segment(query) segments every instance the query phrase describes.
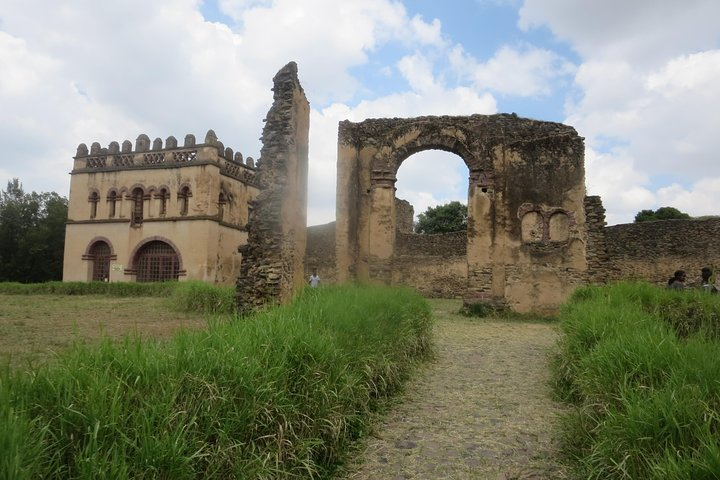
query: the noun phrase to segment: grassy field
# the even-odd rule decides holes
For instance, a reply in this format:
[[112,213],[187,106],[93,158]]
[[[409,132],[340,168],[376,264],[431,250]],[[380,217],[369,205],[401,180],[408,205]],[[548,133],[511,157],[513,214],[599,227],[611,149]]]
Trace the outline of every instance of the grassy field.
[[[204,478],[328,478],[341,467],[352,444],[369,431],[372,418],[403,386],[416,365],[432,353],[430,311],[426,301],[408,289],[346,287],[308,289],[289,306],[274,308],[246,317],[229,316],[204,322],[166,309],[168,298],[158,300],[96,296],[73,297],[32,294],[3,303],[3,323],[19,344],[22,330],[33,339],[23,358],[13,357],[15,368],[0,369],[0,478],[24,479],[157,478],[189,479]],[[224,311],[227,295],[200,286],[183,289],[180,296],[170,296],[173,305],[188,305],[197,310]],[[60,352],[55,360],[46,363],[54,351]],[[17,346],[6,344],[7,353]]]
[[65,351],[76,341],[97,341],[101,336],[118,339],[127,334],[158,338],[168,338],[180,329],[189,328],[198,328],[206,326],[204,315],[194,312],[180,312],[172,308],[168,298],[136,297],[114,297],[102,295],[71,296],[46,294],[42,295],[0,294],[0,364],[10,363],[13,368],[27,368],[56,357],[56,353]]

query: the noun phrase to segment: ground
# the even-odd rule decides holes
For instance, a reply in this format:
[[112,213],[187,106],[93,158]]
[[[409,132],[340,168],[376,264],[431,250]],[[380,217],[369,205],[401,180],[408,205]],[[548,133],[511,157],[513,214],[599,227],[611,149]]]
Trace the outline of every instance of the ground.
[[466,318],[457,314],[460,302],[433,299],[432,306],[437,321],[435,331],[438,353],[436,361],[421,371],[408,386],[403,399],[391,410],[351,469],[350,480],[371,479],[486,479],[499,480],[522,479],[560,479],[568,476],[558,463],[554,433],[555,417],[563,408],[552,399],[548,379],[548,352],[559,336],[554,324]]
[[[431,300],[436,323],[435,328],[437,355],[435,361],[418,371],[403,395],[383,420],[349,468],[348,480],[453,479],[507,480],[514,479],[564,479],[568,476],[557,463],[554,436],[555,417],[563,408],[552,400],[548,383],[548,352],[559,336],[554,324],[469,318],[458,315],[460,301]],[[101,335],[117,338],[128,332],[162,338],[181,328],[196,328],[206,325],[201,315],[180,313],[168,308],[167,299],[84,296],[81,301],[71,296],[36,295],[30,296],[0,295],[0,366],[9,360],[13,367],[23,368],[49,359],[79,339],[94,339]]]
[[191,314],[175,311],[168,307],[169,299],[143,297],[123,298],[89,295],[80,297],[59,295],[0,295],[0,366],[9,362],[13,368],[26,368],[52,358],[58,353],[66,349],[75,341],[96,339],[102,336],[120,338],[126,334],[138,334],[154,338],[167,337],[180,328],[205,326],[206,322],[201,314]]

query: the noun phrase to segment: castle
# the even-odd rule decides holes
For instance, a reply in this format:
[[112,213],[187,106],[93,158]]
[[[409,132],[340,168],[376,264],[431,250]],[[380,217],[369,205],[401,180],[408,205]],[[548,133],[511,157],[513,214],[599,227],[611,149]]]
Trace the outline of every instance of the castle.
[[237,248],[247,240],[248,205],[259,193],[255,180],[256,167],[252,158],[244,160],[242,154],[224,146],[210,129],[202,143],[196,143],[194,135],[187,135],[181,147],[173,136],[168,137],[164,145],[159,137],[151,143],[147,134],[138,135],[134,150],[131,141],[113,142],[105,149],[96,142],[88,149],[84,143],[78,146],[71,175],[68,218],[66,232],[63,281],[128,281],[201,280],[221,284],[234,284],[241,260]]

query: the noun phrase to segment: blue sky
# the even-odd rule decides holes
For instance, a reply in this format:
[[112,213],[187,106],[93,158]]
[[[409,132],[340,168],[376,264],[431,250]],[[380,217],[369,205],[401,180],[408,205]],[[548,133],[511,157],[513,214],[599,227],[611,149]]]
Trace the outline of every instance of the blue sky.
[[[586,181],[588,194],[602,195],[609,224],[630,222],[638,210],[671,205],[696,216],[720,213],[720,165],[715,142],[720,125],[720,3],[715,0],[457,0],[442,2],[435,0],[121,0],[65,0],[0,0],[0,140],[5,152],[0,158],[0,182],[19,177],[27,191],[54,191],[67,196],[72,158],[79,143],[133,140],[140,134],[164,138],[192,133],[200,139],[212,127],[224,144],[255,158],[259,155],[262,121],[272,101],[271,78],[289,60],[298,62],[300,80],[311,103],[310,169],[308,214],[310,225],[334,220],[337,123],[345,119],[514,112],[521,116],[570,124],[586,139]],[[413,155],[398,171],[398,195],[414,204],[416,214],[433,205],[467,198],[467,167],[453,154],[431,151]]]

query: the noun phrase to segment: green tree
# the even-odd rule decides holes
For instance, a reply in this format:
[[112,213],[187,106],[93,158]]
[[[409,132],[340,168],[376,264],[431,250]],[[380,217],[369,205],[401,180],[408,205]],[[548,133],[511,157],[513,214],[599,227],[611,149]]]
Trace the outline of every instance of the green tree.
[[467,229],[467,206],[457,201],[453,201],[446,204],[428,208],[425,212],[418,215],[418,221],[415,227],[416,233],[429,234],[445,233],[459,231]]
[[20,180],[16,178],[8,182],[6,190],[0,193],[0,281],[15,281],[27,283],[62,279],[62,273],[65,231],[65,223],[67,219],[67,200],[54,192],[46,193],[24,193]]
[[676,219],[684,219],[693,218],[688,214],[683,212],[673,207],[661,207],[656,210],[642,210],[636,214],[634,222],[638,223],[646,221]]

